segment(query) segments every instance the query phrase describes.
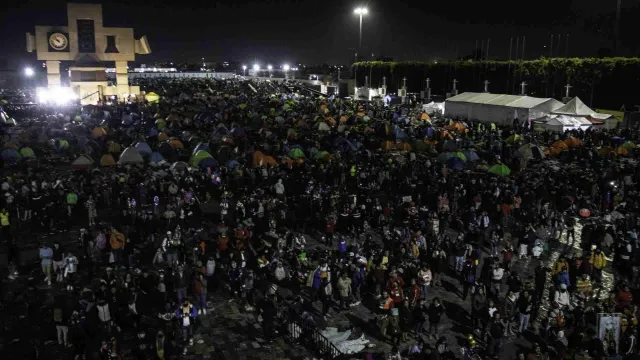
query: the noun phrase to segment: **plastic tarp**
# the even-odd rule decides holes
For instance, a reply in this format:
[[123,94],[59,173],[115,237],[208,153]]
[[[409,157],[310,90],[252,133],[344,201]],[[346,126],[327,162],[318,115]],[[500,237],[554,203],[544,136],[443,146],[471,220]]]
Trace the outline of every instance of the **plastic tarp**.
[[142,156],[135,147],[130,146],[123,151],[118,162],[119,165],[136,164],[140,164],[144,162],[144,160]]
[[93,159],[86,155],[80,155],[78,158],[71,163],[72,168],[78,170],[84,170],[88,169],[92,167],[94,163]]

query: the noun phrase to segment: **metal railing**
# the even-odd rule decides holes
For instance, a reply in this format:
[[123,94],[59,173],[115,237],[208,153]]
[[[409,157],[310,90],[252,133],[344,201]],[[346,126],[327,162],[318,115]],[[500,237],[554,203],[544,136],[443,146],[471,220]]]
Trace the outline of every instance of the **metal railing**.
[[325,359],[339,359],[344,357],[344,354],[320,332],[315,324],[306,321],[301,317],[295,313],[289,311],[284,314],[286,327],[286,337],[293,343],[298,343],[304,345],[317,352]]

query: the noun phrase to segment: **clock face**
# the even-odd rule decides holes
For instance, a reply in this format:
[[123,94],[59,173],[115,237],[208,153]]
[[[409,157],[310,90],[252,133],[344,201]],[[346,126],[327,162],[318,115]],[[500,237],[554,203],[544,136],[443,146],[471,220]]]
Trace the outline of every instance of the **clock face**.
[[53,49],[58,50],[63,50],[67,48],[68,44],[68,40],[65,34],[59,33],[54,33],[50,35],[49,40],[49,44]]

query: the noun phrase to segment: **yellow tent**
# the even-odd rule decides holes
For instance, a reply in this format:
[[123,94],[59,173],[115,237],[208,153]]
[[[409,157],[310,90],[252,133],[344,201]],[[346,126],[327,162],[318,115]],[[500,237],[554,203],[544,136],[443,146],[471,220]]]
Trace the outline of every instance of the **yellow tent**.
[[160,97],[159,95],[153,92],[150,92],[145,95],[145,99],[150,103],[156,103],[159,101]]
[[109,166],[116,166],[116,162],[112,155],[110,154],[106,154],[102,156],[100,160],[100,166],[106,167]]
[[98,128],[94,128],[92,132],[92,136],[95,138],[99,138],[107,135],[107,133],[105,129],[101,127],[96,127]]

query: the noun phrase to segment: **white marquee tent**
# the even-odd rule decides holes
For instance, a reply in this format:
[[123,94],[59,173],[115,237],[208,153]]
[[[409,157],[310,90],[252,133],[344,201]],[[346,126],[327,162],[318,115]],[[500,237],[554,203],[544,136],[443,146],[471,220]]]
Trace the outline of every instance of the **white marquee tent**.
[[568,130],[577,130],[579,129],[586,130],[593,125],[587,118],[578,116],[556,115],[549,115],[539,119],[534,120],[534,129],[542,128],[544,130],[548,130],[562,133]]
[[562,107],[553,111],[553,114],[574,117],[586,117],[594,120],[599,122],[604,125],[605,128],[615,128],[617,125],[617,119],[613,116],[609,114],[605,114],[599,113],[593,110],[583,103],[578,97],[574,97]]
[[448,118],[477,120],[482,122],[493,123],[503,126],[511,126],[516,117],[522,122],[539,118],[551,113],[557,109],[561,108],[564,104],[552,98],[539,98],[521,95],[514,95],[482,93],[465,92],[445,100],[445,111],[444,116]]

